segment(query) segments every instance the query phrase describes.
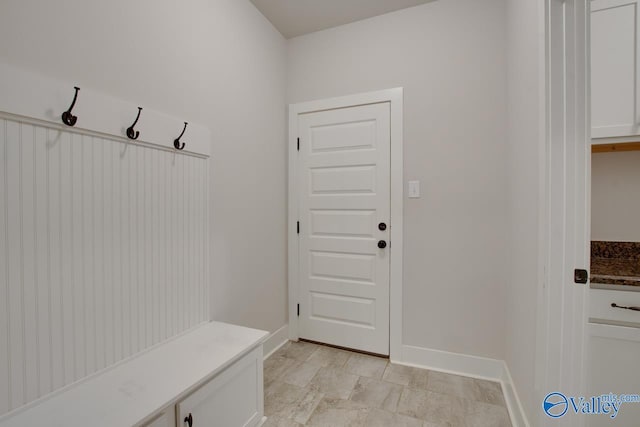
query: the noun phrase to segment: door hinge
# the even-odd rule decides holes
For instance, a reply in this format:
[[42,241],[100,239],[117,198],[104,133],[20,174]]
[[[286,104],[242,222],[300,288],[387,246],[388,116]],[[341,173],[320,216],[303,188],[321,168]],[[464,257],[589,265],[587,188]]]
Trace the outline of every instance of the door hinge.
[[300,314],[300,304],[297,304],[297,315],[299,318]]
[[300,232],[300,223],[298,220],[297,225],[297,234],[301,233]]
[[575,269],[574,272],[574,282],[578,284],[584,284],[588,283],[588,274],[587,270],[583,269]]
[[297,138],[297,151],[301,150],[300,149],[300,138]]

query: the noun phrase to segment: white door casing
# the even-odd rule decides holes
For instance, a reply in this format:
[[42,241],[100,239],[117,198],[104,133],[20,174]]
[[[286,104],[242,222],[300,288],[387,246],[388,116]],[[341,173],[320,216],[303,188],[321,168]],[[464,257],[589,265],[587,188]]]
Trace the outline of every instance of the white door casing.
[[545,121],[546,133],[545,153],[541,173],[546,179],[542,190],[541,241],[541,257],[543,264],[543,281],[539,292],[535,391],[539,399],[540,409],[533,414],[532,424],[538,426],[584,426],[585,416],[568,415],[554,420],[542,412],[542,401],[547,393],[560,392],[568,396],[583,396],[585,392],[585,366],[587,285],[574,283],[573,274],[576,268],[589,270],[589,233],[590,131],[589,79],[589,3],[582,0],[546,0],[546,107]]
[[390,208],[390,106],[387,102],[301,114],[298,118],[299,149],[298,162],[300,172],[299,211],[300,224],[299,243],[299,334],[301,338],[387,355],[389,350],[389,253],[391,249],[388,245]]
[[[402,288],[402,88],[392,89],[291,105],[289,116],[289,323],[290,339],[304,338],[391,356],[397,360],[401,358]],[[377,248],[380,240],[387,242],[387,248]],[[381,222],[385,222],[386,230],[378,229]],[[300,135],[300,152],[296,149]]]

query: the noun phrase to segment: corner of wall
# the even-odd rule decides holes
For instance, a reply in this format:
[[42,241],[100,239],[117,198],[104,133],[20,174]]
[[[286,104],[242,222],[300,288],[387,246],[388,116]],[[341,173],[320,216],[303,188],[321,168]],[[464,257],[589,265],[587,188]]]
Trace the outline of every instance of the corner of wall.
[[511,376],[507,363],[503,361],[503,370],[500,382],[502,386],[503,392],[513,427],[530,427],[530,424],[515,385]]
[[278,350],[280,348],[287,343],[289,339],[288,324],[286,324],[281,327],[269,335],[266,339],[263,345],[263,351],[265,360]]

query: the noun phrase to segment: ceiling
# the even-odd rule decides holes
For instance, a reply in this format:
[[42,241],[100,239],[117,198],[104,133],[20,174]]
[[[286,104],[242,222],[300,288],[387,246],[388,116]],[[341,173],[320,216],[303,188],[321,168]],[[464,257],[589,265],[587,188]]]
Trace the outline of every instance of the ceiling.
[[328,28],[349,23],[398,10],[426,3],[433,0],[250,0],[262,13],[286,38],[290,38]]

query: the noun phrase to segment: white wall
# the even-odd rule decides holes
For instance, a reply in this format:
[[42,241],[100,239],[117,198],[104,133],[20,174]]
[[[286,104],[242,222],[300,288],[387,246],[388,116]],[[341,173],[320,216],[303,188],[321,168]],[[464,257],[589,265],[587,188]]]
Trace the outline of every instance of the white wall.
[[638,220],[640,216],[640,152],[619,152],[599,153],[592,155],[592,193],[591,228],[592,240],[640,242],[640,224]]
[[533,386],[536,348],[536,307],[539,278],[539,224],[541,148],[543,141],[543,102],[540,79],[543,72],[544,26],[541,26],[543,2],[534,2],[527,0],[508,0],[507,5],[507,47],[509,132],[508,136],[509,214],[510,219],[507,297],[506,361],[528,418],[533,421],[532,415],[537,408]]
[[285,221],[286,215],[285,86],[285,40],[248,0],[195,0],[184,2],[161,0],[87,2],[82,0],[49,1],[27,0],[6,0],[0,7],[0,60],[140,104],[147,107],[209,126],[212,132],[211,195],[212,202],[211,303],[213,318],[274,331],[286,322],[286,270]]
[[506,245],[507,201],[506,150],[506,42],[504,1],[449,0],[435,2],[289,40],[287,62],[287,101],[291,103],[400,86],[404,87],[404,170],[405,180],[421,180],[422,198],[404,201],[404,344],[441,350],[503,359],[505,327],[505,281],[508,271]]

